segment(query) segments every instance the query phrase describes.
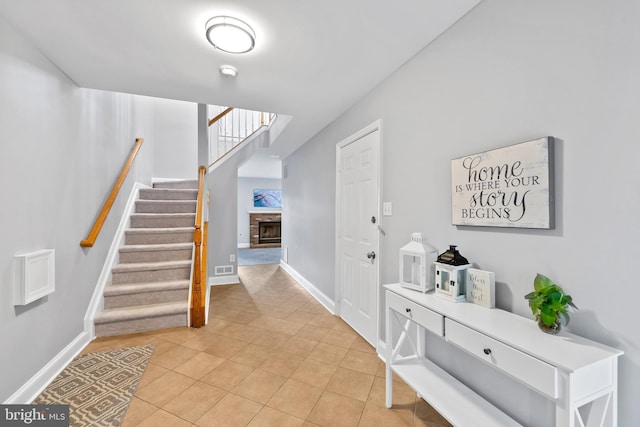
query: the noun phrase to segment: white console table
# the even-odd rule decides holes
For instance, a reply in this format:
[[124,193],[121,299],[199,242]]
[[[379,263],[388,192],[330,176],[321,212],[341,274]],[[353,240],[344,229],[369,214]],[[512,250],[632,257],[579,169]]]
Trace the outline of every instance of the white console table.
[[[556,406],[556,427],[617,426],[617,358],[624,353],[616,349],[564,332],[558,335],[549,335],[541,331],[534,321],[500,309],[489,309],[470,303],[454,303],[438,297],[431,293],[425,294],[402,287],[398,284],[386,285],[386,406],[392,407],[392,372],[394,372],[456,427],[471,426],[514,426],[521,425],[425,357],[424,330],[429,331],[478,358],[553,401]],[[588,421],[583,420],[578,408],[593,401]],[[403,343],[409,343],[414,354],[407,356],[399,355]],[[416,324],[418,332],[415,336],[409,330],[412,323]]]

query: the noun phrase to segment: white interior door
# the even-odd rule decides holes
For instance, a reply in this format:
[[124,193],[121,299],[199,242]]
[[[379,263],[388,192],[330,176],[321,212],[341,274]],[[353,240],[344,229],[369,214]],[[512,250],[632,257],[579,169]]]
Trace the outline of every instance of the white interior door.
[[380,129],[377,123],[339,144],[337,156],[337,188],[338,192],[337,209],[337,290],[338,310],[341,317],[369,342],[375,347],[377,342],[378,314],[378,288],[379,276],[377,252],[379,244],[378,240],[380,139]]

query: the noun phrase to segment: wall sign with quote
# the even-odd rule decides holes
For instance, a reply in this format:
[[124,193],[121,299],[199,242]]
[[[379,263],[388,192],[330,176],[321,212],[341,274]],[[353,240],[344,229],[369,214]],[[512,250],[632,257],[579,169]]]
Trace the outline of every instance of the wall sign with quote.
[[553,153],[553,136],[534,140],[484,152],[465,156],[451,161],[452,189],[452,224],[459,225],[507,227],[549,229],[554,228]]

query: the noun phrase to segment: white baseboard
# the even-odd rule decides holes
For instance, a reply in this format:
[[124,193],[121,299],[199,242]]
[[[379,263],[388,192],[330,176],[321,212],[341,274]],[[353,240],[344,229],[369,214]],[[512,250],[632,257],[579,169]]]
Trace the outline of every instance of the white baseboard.
[[240,249],[246,248],[250,248],[250,243],[238,243],[237,247]]
[[84,330],[89,333],[91,341],[95,336],[95,330],[94,319],[98,312],[102,309],[104,289],[110,278],[112,269],[118,260],[119,249],[124,241],[124,236],[126,228],[128,228],[131,214],[135,211],[135,203],[138,198],[139,190],[145,188],[151,188],[148,186],[135,181],[126,205],[122,214],[121,219],[113,239],[95,288],[84,319]]
[[377,348],[376,350],[378,354],[378,356],[382,361],[386,362],[386,344],[384,341],[378,340],[377,344]]
[[321,304],[330,312],[335,315],[336,314],[335,307],[335,302],[328,297],[321,291],[310,282],[306,279],[288,264],[281,260],[280,263],[280,267],[284,270],[305,289]]
[[89,343],[91,340],[89,333],[85,331],[81,333],[58,354],[52,359],[8,399],[4,404],[30,404],[62,371]]
[[240,283],[240,281],[238,275],[227,275],[223,276],[214,276],[209,278],[209,286],[216,286],[221,285],[236,284]]

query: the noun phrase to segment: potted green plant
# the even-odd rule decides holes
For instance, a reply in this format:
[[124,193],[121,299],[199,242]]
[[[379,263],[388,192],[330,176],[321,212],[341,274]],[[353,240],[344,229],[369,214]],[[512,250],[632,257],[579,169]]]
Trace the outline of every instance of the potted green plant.
[[561,328],[561,318],[564,318],[565,324],[569,324],[569,318],[568,307],[578,309],[573,303],[570,295],[565,294],[561,287],[556,284],[547,277],[538,273],[534,281],[534,291],[525,296],[541,330],[548,333],[557,334]]

